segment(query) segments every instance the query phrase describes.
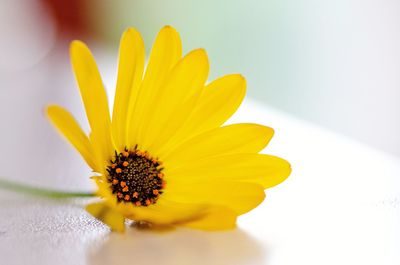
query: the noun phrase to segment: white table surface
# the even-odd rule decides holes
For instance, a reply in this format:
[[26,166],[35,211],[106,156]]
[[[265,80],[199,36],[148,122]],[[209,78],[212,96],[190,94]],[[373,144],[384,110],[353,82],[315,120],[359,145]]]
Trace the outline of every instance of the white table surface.
[[[291,162],[294,171],[287,181],[267,192],[267,198],[260,207],[239,218],[238,230],[227,232],[205,232],[183,229],[162,233],[130,229],[124,234],[111,233],[108,228],[92,218],[82,208],[86,200],[64,201],[52,201],[0,191],[0,264],[168,264],[278,264],[400,264],[400,159],[372,149],[356,142],[247,99],[232,120],[262,123],[275,128],[275,137],[264,152],[284,157]],[[60,102],[75,111],[83,121],[79,99],[76,92],[71,92],[70,88],[52,93],[49,89],[31,91],[26,88],[10,94],[4,90],[0,91],[1,134],[0,141],[0,175],[30,184],[74,190],[89,190],[95,188],[88,178],[89,170],[70,146],[58,136],[38,110],[47,102]],[[13,111],[23,105],[25,111]]]

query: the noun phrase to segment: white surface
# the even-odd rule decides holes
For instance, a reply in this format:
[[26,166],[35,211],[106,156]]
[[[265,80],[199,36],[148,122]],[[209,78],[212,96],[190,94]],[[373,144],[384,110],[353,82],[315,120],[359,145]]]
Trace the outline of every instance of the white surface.
[[[400,160],[374,150],[273,110],[259,106],[254,102],[247,100],[233,120],[237,121],[258,122],[275,128],[275,136],[265,152],[284,157],[292,163],[293,173],[286,182],[277,187],[267,191],[267,199],[261,206],[239,219],[239,229],[234,231],[211,233],[182,229],[161,233],[129,229],[125,235],[110,233],[108,228],[90,217],[81,207],[86,201],[52,201],[22,196],[0,191],[0,264],[209,264],[400,264],[400,256],[398,251],[400,244]],[[26,148],[27,154],[35,153],[37,148],[42,147],[37,158],[32,156],[31,162],[23,165],[10,158],[17,157],[18,150],[2,150],[3,168],[11,177],[12,172],[20,172],[19,179],[42,185],[72,189],[92,187],[87,177],[83,177],[88,171],[70,147],[65,143],[47,126],[41,126],[46,122],[42,116],[37,122],[39,126],[31,128],[33,134],[40,132],[48,138],[49,143],[31,142],[31,148]],[[34,166],[32,161],[47,160],[51,164]],[[12,133],[2,132],[2,138],[12,137]],[[31,166],[33,177],[28,173]]]

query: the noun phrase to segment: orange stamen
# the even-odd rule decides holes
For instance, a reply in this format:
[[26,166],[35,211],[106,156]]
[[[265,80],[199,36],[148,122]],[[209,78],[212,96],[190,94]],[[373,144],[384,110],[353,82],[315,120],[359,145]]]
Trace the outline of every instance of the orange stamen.
[[136,192],[134,192],[133,195],[134,198],[138,198],[138,195],[140,195]]
[[116,173],[121,173],[122,171],[122,169],[121,168],[117,168],[116,171]]
[[159,193],[159,191],[155,189],[154,191],[153,189],[153,194],[156,195],[160,194]]
[[114,185],[118,184],[119,181],[117,179],[113,179],[112,184]]
[[121,181],[120,184],[120,185],[123,189],[126,185],[126,182],[125,181]]
[[130,164],[126,161],[124,161],[123,164],[124,167],[126,167]]
[[135,202],[136,207],[137,206],[141,206],[141,202],[140,201],[136,201],[138,202]]
[[125,195],[124,199],[127,201],[131,200],[130,199],[130,196],[129,195]]
[[148,199],[146,199],[145,203],[146,201],[146,205],[150,205],[151,203],[152,202]]

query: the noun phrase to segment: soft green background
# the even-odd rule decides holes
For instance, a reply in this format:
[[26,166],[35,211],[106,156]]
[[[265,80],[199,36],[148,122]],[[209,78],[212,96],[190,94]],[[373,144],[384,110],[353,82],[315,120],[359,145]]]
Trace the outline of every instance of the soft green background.
[[385,0],[344,0],[328,1],[320,0],[214,1],[153,0],[149,1],[96,1],[92,0],[87,2],[94,30],[107,39],[111,47],[118,47],[118,40],[121,33],[127,26],[134,26],[143,33],[148,50],[159,28],[169,23],[181,33],[185,51],[199,47],[207,48],[211,63],[211,78],[233,72],[239,72],[246,76],[248,83],[248,92],[251,97],[285,111],[352,137],[389,152],[400,155],[400,107],[398,103],[400,96],[400,2]]

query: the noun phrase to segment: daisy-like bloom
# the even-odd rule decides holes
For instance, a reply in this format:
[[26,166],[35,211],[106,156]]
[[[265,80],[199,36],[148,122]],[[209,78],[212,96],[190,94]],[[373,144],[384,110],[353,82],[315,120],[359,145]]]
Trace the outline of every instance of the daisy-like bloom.
[[121,37],[115,99],[111,118],[105,89],[92,54],[85,44],[79,41],[72,42],[70,49],[72,65],[83,101],[91,131],[87,136],[69,112],[57,105],[48,106],[47,113],[52,122],[77,150],[95,173],[93,177],[98,187],[97,195],[103,200],[87,205],[87,211],[116,231],[124,231],[125,219],[148,223],[158,226],[180,226],[208,230],[234,229],[237,217],[258,206],[265,198],[264,190],[280,183],[287,178],[291,171],[289,163],[281,158],[259,153],[268,143],[273,135],[271,128],[256,124],[245,123],[222,126],[237,109],[245,95],[245,79],[239,74],[226,75],[206,85],[209,69],[209,63],[204,49],[196,49],[183,56],[179,34],[171,26],[166,26],[158,33],[145,71],[145,48],[140,34],[133,28],[127,29]]

